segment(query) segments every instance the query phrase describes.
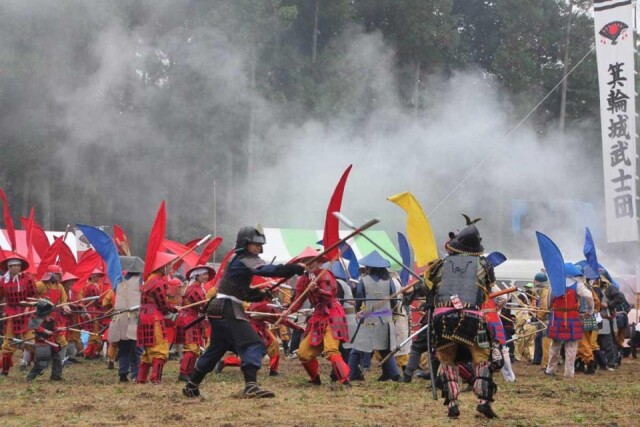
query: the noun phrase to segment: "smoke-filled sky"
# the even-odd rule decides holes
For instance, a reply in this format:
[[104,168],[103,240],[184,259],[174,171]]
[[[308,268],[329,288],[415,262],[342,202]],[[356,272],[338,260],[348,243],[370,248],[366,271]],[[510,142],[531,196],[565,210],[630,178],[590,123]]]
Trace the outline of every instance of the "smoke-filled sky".
[[[266,99],[252,88],[251,73],[255,47],[250,38],[233,33],[234,18],[221,3],[171,0],[88,2],[84,1],[4,0],[0,5],[0,144],[45,156],[48,167],[0,172],[11,196],[14,217],[27,214],[18,209],[35,204],[42,208],[36,218],[56,229],[79,222],[101,225],[123,224],[140,252],[160,200],[167,199],[169,237],[185,241],[215,230],[231,243],[239,226],[258,222],[271,227],[322,229],[327,202],[342,172],[350,164],[354,165],[345,191],[343,212],[357,223],[379,216],[382,227],[391,233],[404,229],[404,212],[384,199],[397,192],[413,191],[429,215],[440,247],[449,232],[465,225],[461,213],[485,218],[478,224],[487,250],[501,250],[513,259],[536,256],[533,229],[550,234],[571,260],[581,259],[585,225],[591,227],[598,243],[604,245],[601,152],[586,152],[600,133],[592,122],[564,134],[537,134],[527,123],[506,137],[522,116],[496,82],[477,68],[447,76],[430,76],[420,84],[426,107],[417,113],[401,102],[394,52],[379,33],[367,33],[354,25],[333,41],[332,48],[341,53],[328,67],[334,73],[320,82],[335,93],[336,84],[342,99],[322,98],[334,113],[321,118],[305,116],[304,108],[289,101]],[[522,234],[512,236],[512,199],[527,201],[530,218],[521,224]],[[492,156],[442,204],[468,171],[493,152]],[[577,209],[572,200],[593,204],[593,208]]]

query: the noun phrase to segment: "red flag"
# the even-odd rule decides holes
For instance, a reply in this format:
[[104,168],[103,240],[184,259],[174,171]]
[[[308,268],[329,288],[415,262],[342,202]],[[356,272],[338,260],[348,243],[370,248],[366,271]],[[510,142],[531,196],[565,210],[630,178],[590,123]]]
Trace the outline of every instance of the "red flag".
[[[339,233],[339,221],[333,214],[333,212],[340,212],[342,201],[345,185],[352,166],[350,164],[343,174],[334,191],[328,206],[326,215],[324,232],[323,237],[323,246],[326,248],[334,244],[340,240]],[[337,247],[325,255],[331,260],[335,260],[339,255],[339,249]]]
[[64,243],[62,236],[55,239],[55,240],[49,249],[41,259],[40,263],[37,269],[36,279],[39,280],[43,276],[46,271],[48,266],[55,264],[61,247]]
[[189,242],[185,245],[171,240],[165,239],[163,242],[163,247],[168,251],[179,256],[189,252],[183,259],[173,264],[174,271],[178,269],[183,262],[185,263],[188,269],[189,269],[197,265],[197,263],[199,256],[194,250],[190,250],[202,239],[199,239]]
[[117,248],[119,255],[126,256],[131,256],[129,240],[127,236],[122,228],[116,224],[114,224],[113,227],[114,232],[113,239]]
[[11,250],[15,253],[17,248],[16,241],[15,230],[13,222],[10,213],[7,199],[4,190],[0,187],[0,198],[3,204],[3,210],[5,226],[9,239],[11,246]]
[[162,244],[166,234],[166,214],[165,201],[163,200],[160,205],[153,225],[150,232],[145,259],[145,264],[143,278],[145,281],[152,271],[157,252],[162,249]]
[[[44,230],[40,224],[38,224],[30,215],[30,218],[21,217],[20,219],[24,229],[27,230],[27,234],[31,233],[31,239],[33,247],[40,258],[42,258],[49,248],[50,246],[49,240]],[[31,232],[28,230],[31,229]]]
[[217,236],[210,242],[206,245],[199,258],[196,265],[205,265],[207,261],[212,255],[223,241],[222,237]]
[[78,295],[86,283],[92,272],[101,265],[102,259],[98,253],[92,248],[84,252],[75,269],[72,273],[78,277],[77,282],[72,286],[73,295]]
[[[33,206],[30,210],[29,217],[27,220],[27,227],[25,227],[26,232],[27,252],[27,259],[29,266],[27,271],[31,273],[35,273],[36,271],[33,252],[34,252],[33,243],[33,227],[32,227],[34,216],[34,209]],[[23,218],[21,216],[21,221],[24,227]]]
[[76,270],[77,264],[75,257],[72,251],[66,243],[63,243],[60,247],[58,252],[59,260],[59,264],[64,272],[72,272]]

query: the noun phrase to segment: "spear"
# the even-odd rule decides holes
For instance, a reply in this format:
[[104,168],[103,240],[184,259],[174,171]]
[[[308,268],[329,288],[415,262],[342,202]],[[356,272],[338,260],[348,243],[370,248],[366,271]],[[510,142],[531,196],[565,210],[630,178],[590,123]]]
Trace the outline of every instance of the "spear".
[[101,334],[93,332],[91,332],[79,329],[68,327],[61,327],[57,329],[61,331],[66,330],[68,330],[81,333],[81,332],[85,332],[89,334],[90,335],[101,336]]
[[[12,337],[11,338],[6,336],[0,335],[0,338],[4,339],[11,340],[19,344],[27,344],[32,345],[31,341],[35,340],[35,337],[27,339],[20,339]],[[60,347],[60,345],[54,342],[47,340],[43,340],[43,341],[51,346],[58,348]]]
[[207,303],[208,303],[209,299],[205,299],[197,302],[196,302],[183,306],[177,306],[176,309],[179,310],[183,310],[189,308]]
[[544,327],[540,329],[533,332],[528,333],[523,335],[518,335],[515,337],[511,339],[506,341],[505,344],[508,344],[515,341],[529,336],[536,335],[538,332],[543,331],[547,329],[547,326],[544,326]]
[[136,311],[141,307],[139,306],[133,306],[133,307],[125,309],[118,310],[106,315],[101,316],[91,319],[72,325],[65,327],[67,329],[73,328],[79,326],[90,323],[107,318],[112,317],[116,315],[134,311]]
[[[2,321],[22,316],[32,314],[36,312],[36,310],[33,310],[29,311],[29,310],[22,313],[17,314],[2,318],[0,318],[0,321]],[[97,297],[91,297],[83,298],[83,299],[71,302],[63,303],[55,306],[55,308],[59,308],[60,307],[65,306],[76,303],[81,301],[92,300],[99,298],[99,296],[95,296]],[[50,301],[45,299],[38,299],[38,301],[43,301],[50,303]],[[37,301],[34,301],[35,304]]]

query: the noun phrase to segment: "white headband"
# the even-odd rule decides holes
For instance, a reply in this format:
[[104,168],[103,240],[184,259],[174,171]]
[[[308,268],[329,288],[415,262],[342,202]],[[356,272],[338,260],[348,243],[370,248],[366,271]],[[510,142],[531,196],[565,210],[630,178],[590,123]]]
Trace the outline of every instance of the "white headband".
[[207,273],[209,270],[205,268],[200,268],[193,270],[190,275],[189,278],[192,280],[197,276],[204,273]]

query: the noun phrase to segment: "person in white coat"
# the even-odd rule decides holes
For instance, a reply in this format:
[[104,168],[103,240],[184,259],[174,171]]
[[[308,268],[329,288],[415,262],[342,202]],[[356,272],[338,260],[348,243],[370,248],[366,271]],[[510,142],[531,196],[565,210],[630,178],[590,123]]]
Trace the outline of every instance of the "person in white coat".
[[144,262],[138,257],[120,256],[124,277],[124,281],[117,286],[114,310],[117,314],[113,316],[109,329],[108,337],[109,343],[117,343],[119,355],[118,370],[120,381],[124,383],[129,382],[128,374],[131,374],[131,378],[135,380],[138,374],[139,360],[137,352],[137,334],[138,312],[135,310],[127,311],[140,305],[140,287],[143,283],[142,276],[144,269]]

